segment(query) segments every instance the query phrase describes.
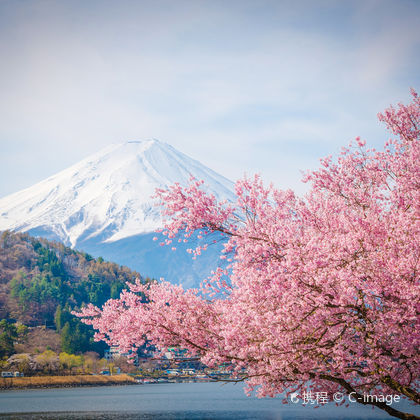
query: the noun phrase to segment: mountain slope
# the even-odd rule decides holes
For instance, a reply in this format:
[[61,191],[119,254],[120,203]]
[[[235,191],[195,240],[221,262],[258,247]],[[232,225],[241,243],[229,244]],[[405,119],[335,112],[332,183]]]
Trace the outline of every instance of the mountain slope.
[[31,326],[52,323],[57,305],[77,307],[90,302],[101,306],[107,299],[118,297],[121,290],[126,286],[126,282],[131,282],[141,277],[139,273],[111,262],[107,262],[100,258],[95,260],[88,254],[72,250],[59,243],[36,238],[20,233],[16,234],[5,231],[0,236],[0,318],[11,318]]
[[152,241],[153,232],[162,225],[159,211],[151,197],[157,187],[166,187],[176,182],[186,186],[192,176],[205,181],[206,188],[218,198],[233,200],[233,184],[225,178],[165,143],[153,139],[112,145],[57,174],[31,187],[0,199],[0,230],[9,229],[60,241],[71,247],[84,250],[96,256],[101,256],[137,270],[146,275],[166,278],[171,281],[191,286],[208,274],[211,267],[217,264],[216,253],[211,251],[199,262],[192,262],[191,257],[182,253],[180,248],[174,253]]
[[[61,333],[61,343],[73,352],[82,352],[92,350],[98,351],[104,348],[103,344],[93,344],[93,330],[82,323],[70,313],[72,309],[77,309],[88,302],[100,306],[110,298],[117,298],[128,283],[140,277],[139,273],[111,262],[107,262],[100,258],[94,259],[88,254],[75,251],[59,243],[37,238],[21,233],[16,234],[5,231],[0,236],[0,320],[4,319],[13,322],[18,322],[31,327],[44,326],[55,329]],[[37,337],[32,337],[34,347],[48,341],[44,332],[37,330]],[[64,327],[68,322],[71,333],[64,337]],[[4,343],[0,341],[0,355],[4,349]],[[55,334],[57,342],[57,334],[50,332],[51,340]]]

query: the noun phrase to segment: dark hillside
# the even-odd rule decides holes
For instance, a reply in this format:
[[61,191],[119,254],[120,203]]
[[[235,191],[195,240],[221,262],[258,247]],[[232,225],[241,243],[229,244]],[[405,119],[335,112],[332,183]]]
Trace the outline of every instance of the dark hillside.
[[26,234],[4,231],[0,236],[0,320],[5,319],[9,323],[25,324],[29,327],[44,326],[55,329],[61,334],[62,345],[65,351],[80,352],[93,349],[92,332],[90,328],[81,323],[71,315],[70,311],[90,302],[96,305],[101,305],[110,298],[118,297],[122,289],[126,287],[126,282],[140,278],[140,274],[125,267],[104,260],[100,257],[95,259],[88,254],[72,250],[60,243],[32,237]]

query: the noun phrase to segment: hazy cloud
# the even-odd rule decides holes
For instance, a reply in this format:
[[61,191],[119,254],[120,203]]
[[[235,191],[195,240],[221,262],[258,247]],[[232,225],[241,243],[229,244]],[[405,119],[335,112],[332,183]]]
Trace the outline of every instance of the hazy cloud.
[[232,179],[257,170],[281,187],[297,187],[301,169],[316,165],[319,157],[335,152],[353,136],[362,135],[374,144],[380,144],[386,135],[376,120],[376,113],[393,102],[408,99],[410,86],[419,88],[420,4],[411,0],[375,1],[199,1],[195,0],[137,1],[12,1],[0,1],[0,196],[30,185],[113,142],[154,137],[165,141]]

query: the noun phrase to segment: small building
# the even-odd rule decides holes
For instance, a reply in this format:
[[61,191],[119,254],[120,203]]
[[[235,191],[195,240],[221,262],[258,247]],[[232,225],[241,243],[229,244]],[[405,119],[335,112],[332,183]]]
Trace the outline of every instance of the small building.
[[120,357],[125,357],[131,360],[133,360],[133,364],[137,367],[139,361],[137,353],[132,353],[134,352],[130,351],[127,353],[122,353],[119,348],[118,346],[111,346],[110,348],[104,351],[104,358],[109,362],[116,359]]
[[165,353],[164,352],[164,357],[169,360],[185,360],[190,358],[187,355],[187,351],[188,350],[175,347],[169,347]]
[[119,357],[121,354],[118,346],[111,346],[110,348],[104,351],[104,358],[108,361],[110,361],[114,359]]

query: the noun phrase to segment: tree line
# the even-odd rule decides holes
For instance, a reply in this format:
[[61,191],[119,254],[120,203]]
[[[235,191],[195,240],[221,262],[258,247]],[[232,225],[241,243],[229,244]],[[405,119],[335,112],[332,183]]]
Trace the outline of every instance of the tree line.
[[126,283],[141,277],[139,273],[114,263],[104,261],[102,257],[94,258],[86,253],[73,250],[60,243],[32,237],[26,234],[4,231],[0,238],[0,359],[9,356],[15,352],[14,343],[18,340],[19,332],[28,327],[44,326],[56,330],[60,335],[62,350],[70,354],[78,354],[93,350],[101,354],[106,347],[104,343],[98,343],[93,340],[93,330],[71,314],[72,310],[77,310],[87,303],[93,303],[100,306],[110,298],[118,298],[122,290],[127,287]]

